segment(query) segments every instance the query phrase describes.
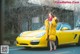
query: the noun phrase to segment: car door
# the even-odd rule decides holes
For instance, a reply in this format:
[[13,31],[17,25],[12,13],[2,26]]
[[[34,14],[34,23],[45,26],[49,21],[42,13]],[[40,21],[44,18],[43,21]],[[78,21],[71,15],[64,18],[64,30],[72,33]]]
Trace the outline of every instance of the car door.
[[65,44],[72,43],[74,39],[74,32],[71,30],[62,30],[64,31],[60,31],[60,38],[59,36],[60,42],[61,44]]

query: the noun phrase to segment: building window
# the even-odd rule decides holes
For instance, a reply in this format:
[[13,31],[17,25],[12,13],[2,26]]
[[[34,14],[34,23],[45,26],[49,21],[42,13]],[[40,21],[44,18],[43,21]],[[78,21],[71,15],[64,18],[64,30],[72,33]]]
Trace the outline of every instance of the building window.
[[35,17],[33,18],[32,19],[32,23],[39,23],[39,17]]

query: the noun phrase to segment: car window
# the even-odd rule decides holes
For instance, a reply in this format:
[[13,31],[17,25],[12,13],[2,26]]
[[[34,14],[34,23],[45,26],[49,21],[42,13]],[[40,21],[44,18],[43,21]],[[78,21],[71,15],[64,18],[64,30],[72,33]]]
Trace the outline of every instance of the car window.
[[56,30],[59,30],[61,26],[61,23],[58,23]]
[[45,30],[45,26],[41,26],[43,27],[39,28],[39,30]]

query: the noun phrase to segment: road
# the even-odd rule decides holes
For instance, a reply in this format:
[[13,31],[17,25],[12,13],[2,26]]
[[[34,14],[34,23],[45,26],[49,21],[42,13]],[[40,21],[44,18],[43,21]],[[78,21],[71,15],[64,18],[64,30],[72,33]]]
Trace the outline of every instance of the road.
[[12,46],[8,47],[11,48],[9,50],[9,54],[80,54],[80,46],[72,45],[65,45],[67,46],[63,45],[65,46],[59,46],[55,52],[54,49],[51,53],[49,50],[50,49],[44,48],[26,48],[22,47]]

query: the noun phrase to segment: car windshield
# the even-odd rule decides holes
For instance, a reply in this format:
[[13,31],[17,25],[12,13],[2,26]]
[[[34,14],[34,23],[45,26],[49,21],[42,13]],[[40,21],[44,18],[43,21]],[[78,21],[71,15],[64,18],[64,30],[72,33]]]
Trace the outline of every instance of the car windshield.
[[[71,26],[67,23],[60,23],[62,22],[58,23],[56,30],[60,30],[61,28],[66,27],[70,29],[71,29]],[[45,30],[45,26],[43,26],[38,30]]]
[[[61,23],[58,23],[56,30],[59,30],[61,26]],[[43,26],[39,29],[41,30],[45,30],[45,26]]]

